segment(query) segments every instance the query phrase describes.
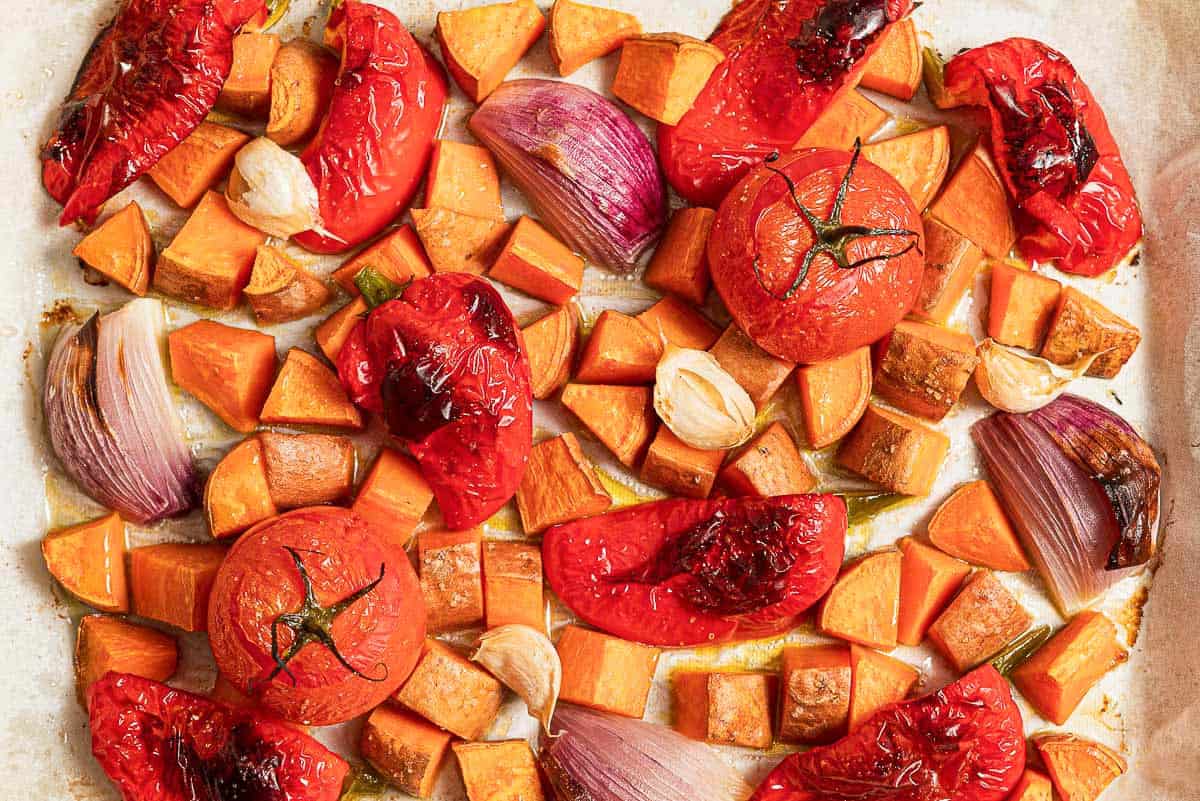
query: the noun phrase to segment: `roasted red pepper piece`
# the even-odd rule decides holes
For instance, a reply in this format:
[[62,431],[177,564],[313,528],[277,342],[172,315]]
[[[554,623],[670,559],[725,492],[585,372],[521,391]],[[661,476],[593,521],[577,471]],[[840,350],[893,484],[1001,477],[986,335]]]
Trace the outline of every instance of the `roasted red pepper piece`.
[[990,664],[969,673],[956,682],[922,698],[885,707],[841,741],[787,757],[760,785],[750,801],[1004,801],[1024,770],[1026,750],[1022,718],[1006,680]]
[[126,801],[337,801],[350,766],[343,759],[298,729],[278,721],[268,720],[247,709],[237,709],[130,674],[109,673],[89,687],[88,702],[93,754]]
[[112,23],[98,35],[86,57],[63,109],[58,127],[42,151],[42,181],[49,194],[64,207],[59,222],[64,226],[80,219],[91,224],[104,202],[138,178],[194,130],[210,111],[232,66],[232,41],[239,27],[264,9],[264,0],[126,0]]
[[342,52],[341,68],[333,90],[329,112],[318,134],[300,157],[319,192],[322,226],[329,235],[308,231],[296,236],[296,241],[311,252],[338,253],[372,238],[406,209],[423,178],[441,122],[447,95],[447,83],[443,70],[392,13],[376,5],[347,0],[330,16],[326,33],[326,43]]
[[854,86],[886,28],[912,11],[913,0],[742,0],[726,16],[709,40],[728,56],[711,77],[692,108],[676,126],[659,126],[659,156],[670,184],[694,205],[716,207],[739,178],[770,154],[789,151],[824,110],[843,93]]
[[786,631],[832,586],[842,562],[847,521],[844,501],[830,495],[795,495],[761,499],[673,500],[644,504],[552,527],[543,538],[543,563],[549,585],[572,610],[590,624],[624,639],[665,646],[687,646],[766,637]]
[[991,117],[991,145],[998,167],[1020,211],[1018,219],[1022,235],[1017,248],[1029,260],[1054,261],[1061,271],[1088,276],[1101,275],[1121,262],[1142,238],[1143,222],[1135,191],[1103,112],[1091,92],[1064,55],[1033,39],[1011,39],[963,52],[949,62],[944,76],[948,102],[986,107]]
[[469,528],[485,520],[513,496],[521,480],[532,443],[532,395],[529,363],[522,347],[512,313],[496,290],[485,281],[466,274],[444,273],[410,283],[397,298],[381,304],[354,328],[338,357],[338,372],[352,399],[366,409],[384,414],[390,432],[408,447],[433,491],[447,526],[453,529]]

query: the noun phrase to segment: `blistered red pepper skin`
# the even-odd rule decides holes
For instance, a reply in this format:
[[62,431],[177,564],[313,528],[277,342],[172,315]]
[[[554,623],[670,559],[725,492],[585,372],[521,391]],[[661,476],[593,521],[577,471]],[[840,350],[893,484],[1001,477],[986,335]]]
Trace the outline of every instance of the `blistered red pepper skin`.
[[294,239],[307,250],[320,253],[340,253],[375,236],[406,209],[423,178],[443,116],[448,88],[443,69],[391,12],[376,5],[348,0],[332,12],[327,28],[326,41],[342,52],[341,66],[324,124],[300,157],[318,190],[322,225],[329,236],[307,230]]
[[1018,243],[1019,252],[1029,260],[1053,261],[1061,271],[1087,276],[1101,275],[1123,261],[1143,236],[1143,220],[1133,184],[1101,108],[1066,56],[1033,39],[1011,39],[963,52],[947,64],[945,78],[946,93],[954,103],[986,107],[991,119],[991,144],[996,163],[1019,210],[1018,221],[1022,236]]
[[451,529],[464,529],[481,523],[513,497],[523,475],[532,444],[532,394],[529,362],[521,344],[515,319],[501,296],[485,281],[470,275],[441,273],[411,283],[399,298],[380,305],[352,331],[338,358],[338,372],[352,399],[367,410],[383,413],[392,434],[408,447],[433,491],[444,519]]
[[[886,28],[912,11],[913,0],[742,0],[727,14],[709,40],[727,54],[690,110],[677,125],[658,127],[659,156],[670,185],[690,203],[714,208],[737,181],[770,154],[789,151],[825,109],[855,85]],[[836,46],[818,35],[836,30],[850,35],[849,41]]]
[[234,708],[130,674],[109,673],[89,687],[88,702],[93,754],[126,801],[221,801],[226,798],[253,801],[337,801],[350,766],[343,759],[306,734],[284,723],[265,719],[248,710]]
[[[847,522],[845,502],[832,495],[796,495],[767,498],[738,498],[706,501],[679,499],[644,504],[552,527],[544,535],[542,553],[547,582],[563,602],[589,624],[623,639],[670,647],[714,644],[772,636],[793,629],[803,612],[821,598],[835,580],[843,558]],[[676,538],[717,515],[753,515],[774,512],[788,513],[787,540],[796,560],[789,571],[779,601],[746,613],[725,614],[700,608],[686,598],[691,580],[690,574],[657,570]]]
[[232,41],[239,27],[264,9],[264,0],[126,0],[113,22],[97,38],[88,53],[62,111],[60,122],[42,152],[42,181],[49,194],[64,207],[58,222],[65,226],[78,220],[93,223],[103,203],[147,171],[194,130],[210,111],[232,66]]
[[943,689],[918,699],[887,706],[839,742],[787,757],[759,786],[750,801],[1005,801],[1025,767],[1026,749],[1022,718],[1006,679],[988,664]]

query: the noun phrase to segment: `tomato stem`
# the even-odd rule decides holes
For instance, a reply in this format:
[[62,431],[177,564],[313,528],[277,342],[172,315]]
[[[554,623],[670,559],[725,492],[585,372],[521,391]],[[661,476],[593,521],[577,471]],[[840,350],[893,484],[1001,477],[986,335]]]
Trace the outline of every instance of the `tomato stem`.
[[[884,228],[843,224],[842,217],[845,200],[861,154],[861,139],[856,139],[850,164],[840,183],[828,217],[822,221],[800,201],[796,186],[788,174],[770,165],[780,157],[778,151],[765,158],[766,169],[784,180],[794,203],[813,231],[814,241],[805,253],[794,279],[783,295],[776,295],[767,285],[762,274],[759,259],[755,257],[754,266],[756,278],[764,290],[779,301],[787,301],[805,280],[817,256],[827,254],[840,269],[851,270],[876,262],[884,262],[901,257],[918,247],[919,233],[908,229]],[[898,251],[850,261],[847,251],[849,246],[861,238],[901,236],[914,238],[906,247]]]
[[[281,673],[289,677],[294,687],[297,679],[287,666],[307,644],[317,642],[329,650],[341,665],[353,675],[371,682],[386,681],[388,672],[386,664],[380,663],[384,670],[384,676],[378,678],[365,675],[350,664],[341,653],[332,637],[332,626],[335,620],[353,604],[373,591],[383,580],[386,570],[386,563],[381,561],[379,577],[330,606],[322,606],[316,596],[312,582],[299,550],[288,546],[283,547],[290,554],[300,575],[304,590],[304,598],[300,609],[295,612],[281,614],[271,623],[271,655],[276,665],[263,682],[269,682]],[[280,655],[279,631],[282,626],[293,633],[293,641],[284,654]],[[304,551],[311,554],[324,555],[314,551]]]

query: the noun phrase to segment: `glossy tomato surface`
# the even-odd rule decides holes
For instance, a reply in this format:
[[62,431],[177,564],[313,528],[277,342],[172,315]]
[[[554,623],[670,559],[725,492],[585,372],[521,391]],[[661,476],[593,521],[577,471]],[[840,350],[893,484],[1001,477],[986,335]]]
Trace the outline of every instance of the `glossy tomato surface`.
[[841,741],[787,757],[761,784],[750,801],[1005,801],[1024,770],[1026,754],[1022,717],[1005,678],[990,666],[983,666],[947,687],[921,698],[885,707]]
[[543,538],[543,563],[548,583],[565,604],[588,623],[623,639],[664,646],[711,644],[764,637],[787,631],[830,588],[841,566],[847,522],[845,502],[831,495],[795,495],[761,499],[673,500],[644,504],[552,527]]
[[[377,706],[409,676],[418,658],[426,631],[426,614],[419,583],[404,552],[385,545],[365,521],[349,510],[333,506],[294,510],[260,524],[241,536],[230,550],[217,575],[209,603],[209,639],[219,670],[234,687],[285,719],[311,725],[327,725],[348,720]],[[293,646],[308,623],[322,629],[293,653]]]
[[[924,232],[920,215],[905,189],[887,173],[859,156],[851,169],[853,153],[819,149],[794,152],[754,169],[730,193],[720,207],[711,232],[708,255],[715,287],[738,325],[764,350],[792,362],[810,363],[834,358],[884,337],[906,315],[918,296],[924,267]],[[804,262],[809,250],[817,243],[814,225],[804,214],[804,208],[823,221],[831,219],[840,186],[850,174],[840,216],[842,225],[910,232],[903,235],[850,237],[844,246],[850,269],[839,266],[827,252],[816,255],[805,275]]]
[[247,710],[234,708],[145,678],[110,672],[88,688],[88,704],[93,754],[125,801],[337,801],[350,766],[345,761],[312,738],[285,723],[264,719]]

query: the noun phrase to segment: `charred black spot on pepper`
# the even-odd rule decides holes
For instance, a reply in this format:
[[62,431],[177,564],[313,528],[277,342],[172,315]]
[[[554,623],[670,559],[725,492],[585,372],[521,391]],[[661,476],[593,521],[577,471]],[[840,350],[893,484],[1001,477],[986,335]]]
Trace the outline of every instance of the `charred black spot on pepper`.
[[223,748],[208,756],[201,756],[180,731],[173,732],[164,743],[166,752],[164,784],[190,801],[281,801],[286,797],[279,776],[284,759],[276,747],[257,736],[248,724],[237,724],[232,728]]
[[797,53],[796,67],[805,79],[814,83],[831,83],[848,71],[863,57],[870,46],[885,30],[889,22],[885,0],[836,0],[824,4],[817,16],[805,22],[799,37],[788,43]]

